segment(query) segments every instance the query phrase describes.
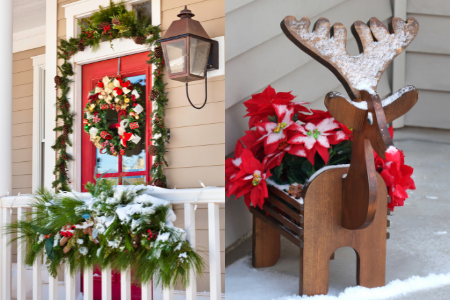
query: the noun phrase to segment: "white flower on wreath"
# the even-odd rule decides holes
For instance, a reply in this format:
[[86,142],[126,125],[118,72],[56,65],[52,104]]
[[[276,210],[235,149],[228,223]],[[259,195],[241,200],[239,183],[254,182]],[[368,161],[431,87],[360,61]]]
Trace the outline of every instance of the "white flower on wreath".
[[105,87],[109,84],[110,80],[111,79],[107,76],[105,76],[102,80],[103,83]]
[[113,82],[115,87],[121,87],[121,86],[120,82],[116,79],[115,78]]
[[97,93],[101,93],[103,90],[103,88],[96,86],[94,92]]
[[137,100],[140,96],[138,92],[136,91],[138,90],[133,90],[131,94],[135,96],[135,97]]
[[112,82],[110,82],[107,86],[109,90],[113,90],[115,87],[114,83]]
[[124,87],[122,90],[124,94],[128,94],[131,90],[127,89],[129,88]]

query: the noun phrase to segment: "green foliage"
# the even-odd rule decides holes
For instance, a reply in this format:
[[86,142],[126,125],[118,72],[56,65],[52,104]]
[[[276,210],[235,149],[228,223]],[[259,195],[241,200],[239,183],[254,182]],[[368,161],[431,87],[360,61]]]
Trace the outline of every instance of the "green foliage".
[[[57,152],[57,160],[53,173],[56,177],[53,186],[56,190],[69,191],[70,182],[66,172],[67,168],[67,162],[73,160],[72,156],[66,152],[66,147],[72,145],[69,137],[62,134],[65,125],[69,134],[73,133],[74,114],[70,111],[70,107],[67,96],[69,91],[70,77],[74,75],[72,66],[69,61],[71,57],[79,51],[79,43],[86,47],[91,47],[96,50],[102,41],[110,41],[112,46],[112,40],[119,38],[125,38],[144,37],[146,45],[151,48],[160,37],[161,30],[159,26],[152,26],[149,19],[145,17],[137,18],[135,11],[128,11],[123,3],[114,3],[112,0],[107,8],[100,7],[99,11],[91,16],[78,21],[82,32],[77,37],[67,40],[61,39],[58,48],[58,58],[64,61],[58,68],[61,74],[61,84],[57,87],[61,92],[56,104],[58,111],[55,121],[61,120],[63,125],[53,128],[59,134],[52,148]],[[160,120],[153,123],[152,134],[159,137],[151,139],[159,151],[155,158],[151,171],[152,180],[161,179],[167,184],[163,168],[167,163],[164,157],[165,151],[165,144],[168,140],[167,129],[164,124],[164,111],[168,101],[163,81],[164,59],[155,59],[153,51],[150,51],[148,63],[153,65],[154,74],[153,90],[158,91],[159,97],[153,102],[156,109],[150,117]],[[98,26],[103,23],[109,23],[106,27]]]
[[[204,262],[185,238],[185,231],[173,226],[174,214],[168,202],[144,194],[145,190],[138,187],[113,187],[109,180],[101,179],[96,184],[88,183],[86,187],[93,197],[81,199],[74,194],[66,193],[53,194],[47,190],[42,190],[37,193],[35,202],[31,206],[35,209],[22,220],[18,220],[6,227],[6,234],[17,235],[13,240],[27,246],[25,264],[31,265],[46,254],[45,262],[51,275],[56,277],[59,265],[64,262],[68,263],[72,274],[86,268],[98,266],[102,268],[110,267],[118,271],[124,271],[131,268],[134,282],[146,283],[153,278],[158,285],[170,286],[178,282],[188,284],[190,269],[200,275]],[[70,231],[72,235],[65,243],[60,244],[64,233],[75,224],[75,228]],[[84,233],[83,228],[93,228],[92,236]],[[71,250],[64,253],[64,248]]]
[[279,185],[298,183],[303,184],[318,170],[326,166],[342,164],[349,164],[351,157],[352,141],[345,141],[333,146],[329,150],[329,160],[327,165],[317,152],[315,156],[315,164],[313,165],[304,157],[300,157],[289,154],[285,154],[283,161],[279,166],[274,167],[271,171],[272,175],[271,178]]

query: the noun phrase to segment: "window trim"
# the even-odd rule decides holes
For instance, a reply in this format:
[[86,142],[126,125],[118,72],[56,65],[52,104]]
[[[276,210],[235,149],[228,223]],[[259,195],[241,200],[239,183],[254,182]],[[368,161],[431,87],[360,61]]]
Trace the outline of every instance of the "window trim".
[[[46,149],[48,152],[48,142],[45,141],[45,127],[50,125],[46,124],[45,113],[45,82],[46,54],[33,57],[31,57],[33,61],[33,131],[32,154],[32,192],[34,192],[44,184],[44,162],[42,161],[42,157]],[[42,147],[43,143],[45,147]]]

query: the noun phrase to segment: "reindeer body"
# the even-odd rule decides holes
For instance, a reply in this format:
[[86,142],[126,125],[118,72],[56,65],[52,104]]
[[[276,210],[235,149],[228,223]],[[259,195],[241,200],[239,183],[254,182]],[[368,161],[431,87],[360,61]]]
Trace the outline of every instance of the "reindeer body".
[[[378,287],[385,285],[385,275],[387,211],[387,189],[383,180],[376,170],[374,160],[374,150],[381,158],[385,158],[385,152],[393,144],[386,125],[410,110],[417,102],[418,94],[414,87],[409,86],[396,93],[394,98],[381,101],[376,91],[378,82],[390,62],[408,46],[416,36],[419,28],[418,22],[413,18],[404,21],[398,18],[391,19],[390,33],[378,19],[372,18],[367,25],[357,20],[352,27],[352,32],[358,43],[361,55],[355,57],[349,56],[345,48],[346,38],[346,29],[342,24],[336,23],[331,27],[328,19],[320,18],[314,26],[313,32],[309,32],[310,22],[308,18],[304,18],[299,21],[289,16],[282,21],[281,26],[287,37],[297,46],[333,72],[344,86],[350,98],[336,92],[327,93],[324,104],[335,119],[353,129],[353,144],[350,168],[338,168],[327,170],[306,184],[302,192],[304,203],[299,210],[283,211],[289,215],[299,212],[301,222],[298,236],[303,242],[297,243],[274,219],[286,221],[274,214],[270,207],[264,207],[274,218],[266,216],[253,209],[254,216],[253,241],[253,267],[267,267],[275,264],[279,256],[279,239],[281,233],[300,247],[300,294],[311,295],[324,294],[328,293],[329,269],[329,261],[336,249],[347,246],[353,248],[357,254],[357,284],[367,287]],[[284,198],[277,193],[269,196],[268,201],[282,209],[275,198]],[[285,202],[292,201],[284,197]]]

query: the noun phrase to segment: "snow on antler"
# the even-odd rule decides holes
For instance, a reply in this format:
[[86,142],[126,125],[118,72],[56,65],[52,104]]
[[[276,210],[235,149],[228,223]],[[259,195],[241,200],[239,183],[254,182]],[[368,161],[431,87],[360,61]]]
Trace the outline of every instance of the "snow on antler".
[[390,25],[392,32],[388,31],[384,25],[376,18],[370,19],[369,26],[360,21],[353,23],[352,32],[358,43],[361,55],[351,57],[346,50],[346,43],[347,35],[346,28],[340,23],[335,23],[331,29],[329,19],[321,18],[315,24],[313,32],[309,33],[310,21],[306,16],[299,21],[295,17],[287,16],[281,24],[284,32],[297,46],[330,69],[344,85],[350,97],[354,99],[359,98],[359,90],[375,91],[379,80],[390,62],[409,45],[418,33],[419,23],[412,17],[405,22],[398,18],[393,18]]

